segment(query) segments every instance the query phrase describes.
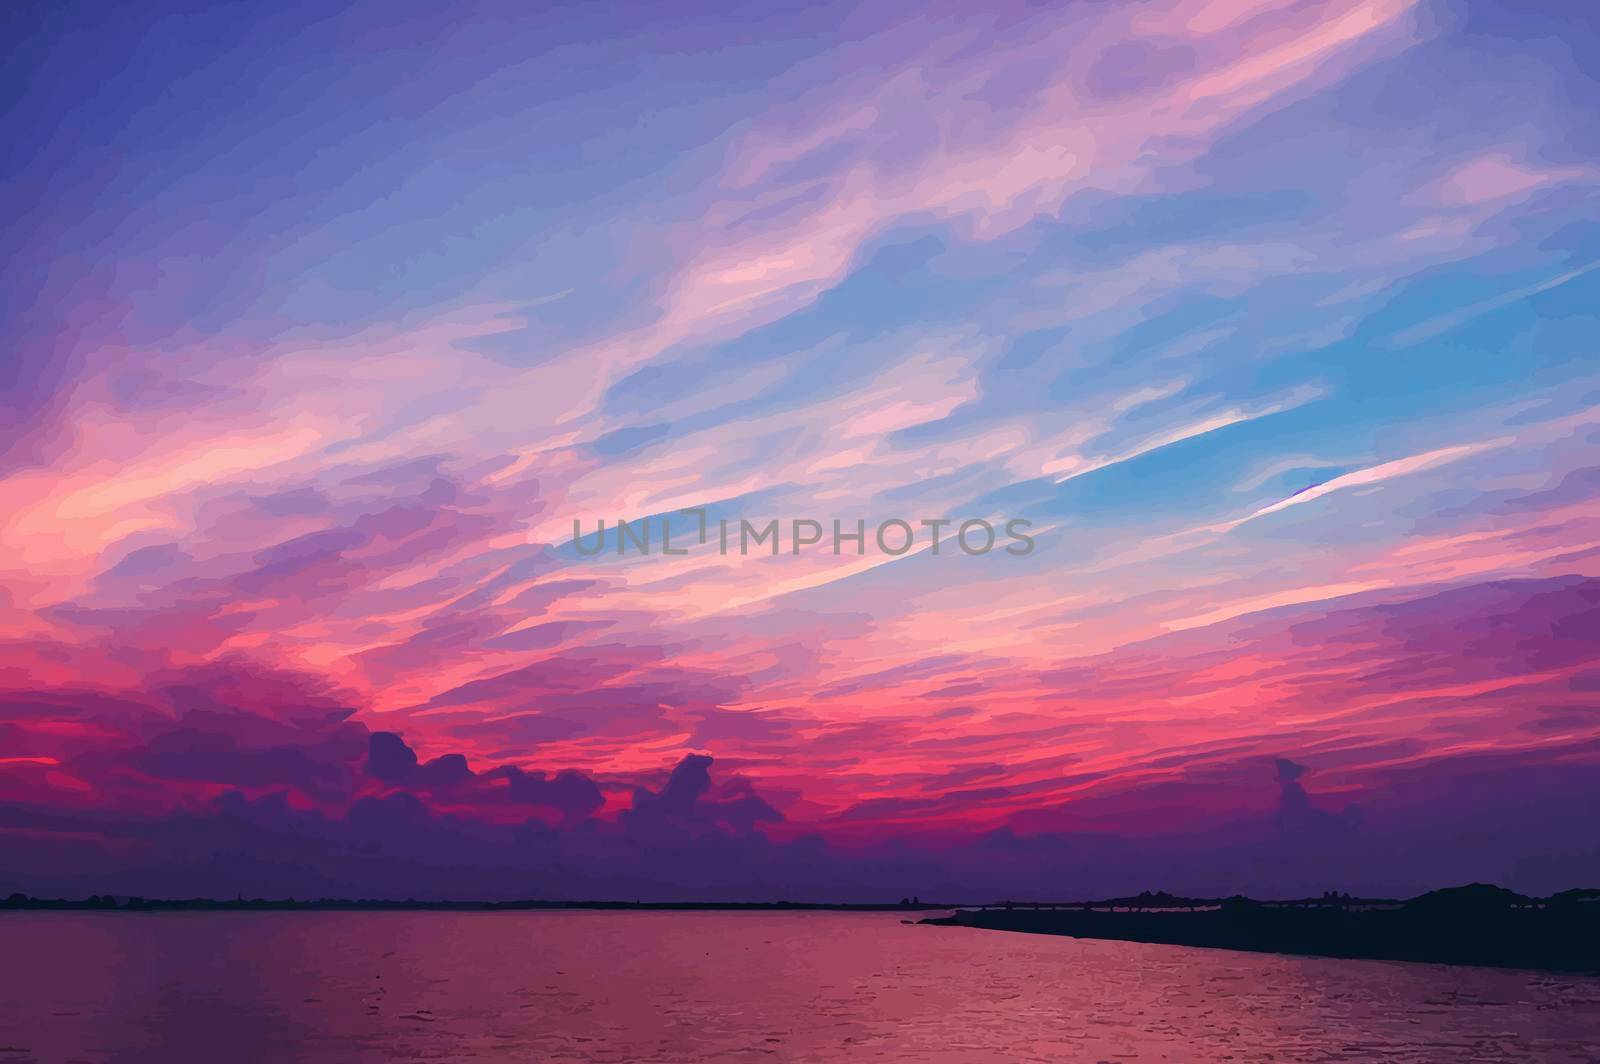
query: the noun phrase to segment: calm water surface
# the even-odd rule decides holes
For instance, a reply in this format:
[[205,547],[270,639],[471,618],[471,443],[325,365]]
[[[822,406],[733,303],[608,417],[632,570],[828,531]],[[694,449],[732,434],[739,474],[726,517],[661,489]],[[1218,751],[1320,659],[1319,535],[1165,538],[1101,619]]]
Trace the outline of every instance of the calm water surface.
[[1583,1061],[1600,1061],[1600,979],[1398,963],[1312,959],[903,925],[898,914],[772,913],[544,912],[540,913],[0,913],[0,1064],[23,1061],[566,1061],[579,1062],[904,1060],[971,1064],[990,1061]]

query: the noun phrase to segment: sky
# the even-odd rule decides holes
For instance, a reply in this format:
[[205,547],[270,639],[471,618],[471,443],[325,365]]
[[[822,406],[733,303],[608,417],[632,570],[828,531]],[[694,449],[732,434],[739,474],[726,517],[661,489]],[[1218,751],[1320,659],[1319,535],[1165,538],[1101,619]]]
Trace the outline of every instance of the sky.
[[[1403,894],[1478,879],[1541,893],[1600,881],[1600,124],[1600,8],[1573,0],[1161,0],[1048,4],[156,3],[14,5],[5,11],[0,276],[0,889],[45,894],[711,899],[1078,898],[1128,891]],[[655,536],[649,551],[618,548],[617,521]],[[778,543],[740,541],[775,520]]]

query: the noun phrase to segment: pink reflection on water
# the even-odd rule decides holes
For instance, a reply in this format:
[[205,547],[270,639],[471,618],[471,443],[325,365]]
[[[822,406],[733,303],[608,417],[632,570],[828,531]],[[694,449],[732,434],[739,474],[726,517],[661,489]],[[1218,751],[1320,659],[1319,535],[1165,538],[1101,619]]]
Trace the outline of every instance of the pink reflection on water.
[[911,1060],[969,1064],[990,1061],[1592,1061],[1600,1052],[1600,979],[1442,966],[1286,957],[905,925],[897,914],[592,912],[462,913],[4,913],[0,928],[7,963],[0,975],[0,1042],[12,1060],[201,1061],[553,1060],[582,1062]]

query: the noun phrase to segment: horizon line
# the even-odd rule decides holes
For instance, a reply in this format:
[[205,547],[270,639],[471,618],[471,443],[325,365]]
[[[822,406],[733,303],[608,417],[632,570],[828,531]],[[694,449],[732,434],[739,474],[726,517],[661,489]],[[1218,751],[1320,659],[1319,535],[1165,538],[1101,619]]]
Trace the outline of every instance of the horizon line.
[[1138,894],[1065,901],[1000,900],[984,902],[932,902],[913,895],[894,901],[857,902],[795,901],[784,899],[760,901],[689,900],[553,899],[526,898],[497,900],[392,898],[296,898],[236,897],[231,899],[198,896],[161,898],[128,894],[94,894],[81,898],[46,898],[15,892],[0,899],[0,910],[66,909],[108,911],[135,911],[153,909],[348,909],[453,910],[585,909],[694,910],[774,910],[916,911],[1003,908],[1034,909],[1118,907],[1194,907],[1230,904],[1251,904],[1272,907],[1402,905],[1435,895],[1490,891],[1510,902],[1550,902],[1559,899],[1600,899],[1600,887],[1574,887],[1545,896],[1526,895],[1492,884],[1477,882],[1432,890],[1407,898],[1360,897],[1336,891],[1298,898],[1254,898],[1238,893],[1226,896],[1176,895],[1166,891],[1144,891]]

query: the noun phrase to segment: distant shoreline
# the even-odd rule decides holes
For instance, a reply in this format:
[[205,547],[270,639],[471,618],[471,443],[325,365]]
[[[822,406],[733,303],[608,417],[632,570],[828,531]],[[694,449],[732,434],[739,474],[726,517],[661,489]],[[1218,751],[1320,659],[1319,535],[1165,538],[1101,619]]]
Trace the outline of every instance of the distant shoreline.
[[573,910],[632,911],[834,911],[857,912],[936,912],[962,908],[958,904],[916,902],[850,903],[791,902],[722,902],[513,900],[509,901],[354,899],[213,899],[209,898],[165,899],[123,896],[92,896],[86,899],[46,899],[15,895],[0,900],[0,911],[94,911],[117,912],[189,911],[217,912],[294,911],[435,911],[462,912]]
[[1600,974],[1600,890],[1573,890],[1547,898],[1529,898],[1486,884],[1435,891],[1403,902],[1372,903],[1335,895],[1301,903],[1265,903],[1239,897],[1197,905],[1198,900],[1149,895],[1126,905],[1006,905],[959,910],[949,917],[924,919],[923,924],[1279,954],[1469,965]]

